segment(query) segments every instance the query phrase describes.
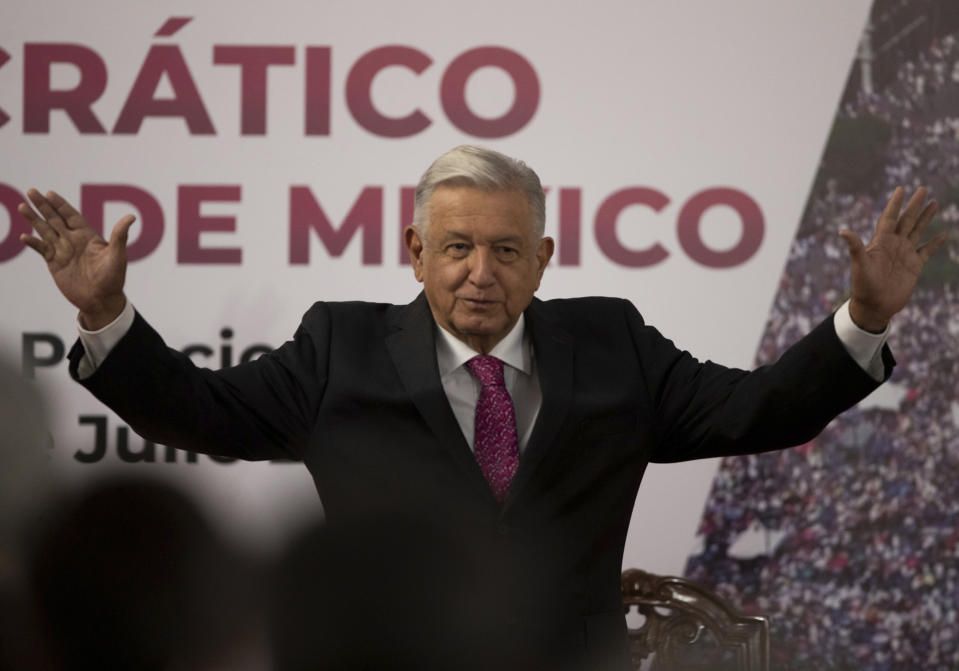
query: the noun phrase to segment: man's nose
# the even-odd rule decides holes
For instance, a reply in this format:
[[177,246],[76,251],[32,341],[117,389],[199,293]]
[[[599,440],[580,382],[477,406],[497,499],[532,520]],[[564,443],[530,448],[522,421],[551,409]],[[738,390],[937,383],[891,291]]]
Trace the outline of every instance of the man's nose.
[[482,247],[475,247],[470,257],[470,268],[469,281],[477,286],[487,286],[491,284],[495,281],[493,270],[493,265],[495,262],[489,249]]

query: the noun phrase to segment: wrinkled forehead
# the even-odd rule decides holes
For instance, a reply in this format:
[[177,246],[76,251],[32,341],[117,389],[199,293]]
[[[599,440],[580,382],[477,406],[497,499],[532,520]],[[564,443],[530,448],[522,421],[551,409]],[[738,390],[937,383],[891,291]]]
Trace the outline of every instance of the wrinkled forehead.
[[525,193],[516,189],[485,189],[472,186],[442,185],[435,189],[429,202],[429,227],[437,232],[453,230],[494,233],[501,235],[510,234],[525,238],[532,238],[534,234],[534,223],[528,199]]

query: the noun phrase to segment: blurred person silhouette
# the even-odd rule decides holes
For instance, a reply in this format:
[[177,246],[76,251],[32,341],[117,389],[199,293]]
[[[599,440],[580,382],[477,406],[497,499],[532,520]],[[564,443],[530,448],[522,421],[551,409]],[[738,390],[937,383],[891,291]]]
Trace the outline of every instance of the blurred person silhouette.
[[44,668],[44,656],[29,601],[24,590],[23,542],[25,533],[51,493],[54,484],[48,455],[52,442],[48,429],[44,399],[35,387],[16,373],[12,364],[0,358],[0,669]]
[[165,670],[262,669],[256,653],[263,623],[258,618],[253,565],[218,537],[192,501],[171,486],[147,479],[120,479],[113,477],[61,498],[48,512],[31,542],[29,581],[54,670],[109,669]]
[[[296,536],[274,566],[271,583],[270,632],[273,671],[302,671],[380,669],[425,671],[507,669],[563,669],[570,653],[546,644],[556,623],[543,620],[540,639],[526,629],[502,627],[512,614],[507,605],[510,593],[524,577],[514,562],[505,560],[500,548],[479,543],[475,537],[452,533],[428,520],[397,516],[383,516],[332,526],[316,525]],[[558,604],[543,603],[545,612],[559,612]]]
[[53,445],[46,421],[45,405],[39,392],[4,361],[0,360],[0,554],[0,584],[9,582],[18,571],[20,542],[23,525],[44,501],[52,484],[48,450]]

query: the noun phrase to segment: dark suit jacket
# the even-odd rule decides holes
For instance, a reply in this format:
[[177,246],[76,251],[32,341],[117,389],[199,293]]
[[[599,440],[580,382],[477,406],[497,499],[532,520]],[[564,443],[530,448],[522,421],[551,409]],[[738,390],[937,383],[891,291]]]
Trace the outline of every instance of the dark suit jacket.
[[[697,361],[646,324],[628,300],[599,298],[534,301],[525,312],[544,395],[540,413],[505,505],[497,506],[454,417],[439,380],[434,341],[434,323],[424,294],[407,306],[364,303],[316,303],[306,314],[292,341],[254,362],[219,372],[195,368],[186,357],[170,349],[140,316],[106,361],[83,384],[148,439],[197,451],[250,459],[288,457],[304,461],[314,479],[330,524],[396,512],[425,519],[482,547],[482,552],[500,558],[504,628],[593,667],[598,655],[621,655],[626,641],[619,581],[625,538],[636,493],[648,461],[667,462],[772,450],[809,441],[837,414],[860,400],[878,385],[846,353],[829,318],[784,354],[776,364],[749,372]],[[884,350],[887,377],[894,362]],[[73,375],[80,351],[71,352]],[[666,515],[672,502],[661,502]]]

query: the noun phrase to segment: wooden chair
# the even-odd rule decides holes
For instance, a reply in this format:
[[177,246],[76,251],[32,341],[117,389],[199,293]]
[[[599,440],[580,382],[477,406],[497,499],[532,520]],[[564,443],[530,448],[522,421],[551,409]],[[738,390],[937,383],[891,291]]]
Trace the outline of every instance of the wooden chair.
[[634,668],[646,671],[689,671],[695,670],[726,671],[769,671],[769,625],[766,617],[742,615],[713,592],[682,578],[654,575],[638,569],[628,569],[622,573],[622,593],[627,616],[634,608],[644,619],[639,627],[629,627],[630,644]]

